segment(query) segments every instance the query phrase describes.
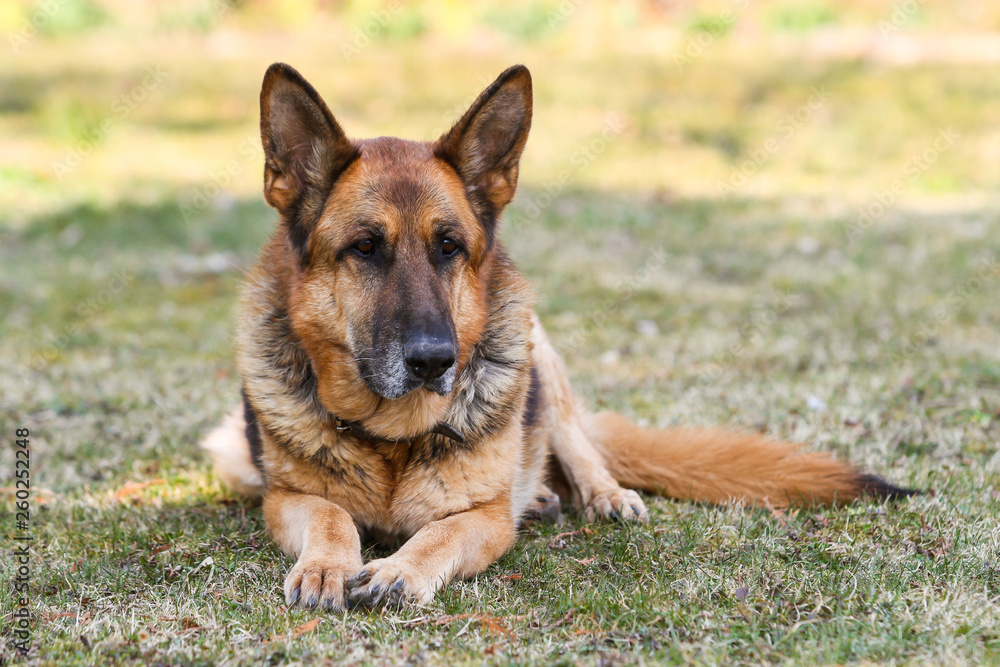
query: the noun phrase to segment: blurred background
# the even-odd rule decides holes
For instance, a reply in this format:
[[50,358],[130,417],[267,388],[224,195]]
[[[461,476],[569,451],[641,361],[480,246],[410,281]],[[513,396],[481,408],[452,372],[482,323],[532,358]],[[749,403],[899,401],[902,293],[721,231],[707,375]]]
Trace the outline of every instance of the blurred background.
[[[503,242],[538,292],[537,310],[584,400],[653,424],[725,424],[802,441],[927,495],[895,510],[868,505],[789,519],[647,498],[657,520],[643,534],[600,528],[569,560],[551,551],[558,528],[525,527],[525,547],[475,582],[453,586],[441,610],[531,614],[526,650],[553,661],[553,639],[574,651],[599,650],[590,624],[622,646],[673,645],[681,638],[710,664],[902,662],[984,664],[996,661],[1000,464],[1000,3],[983,0],[526,0],[482,2],[3,0],[0,4],[0,435],[30,428],[35,609],[41,662],[65,664],[68,659],[194,662],[231,654],[238,663],[286,660],[267,637],[298,637],[302,616],[284,614],[278,587],[287,565],[266,536],[259,512],[249,511],[212,474],[196,443],[239,399],[231,342],[240,282],[277,220],[262,197],[257,94],[266,67],[277,60],[292,64],[316,87],[349,135],[435,139],[506,66],[524,62],[534,75],[534,119],[515,200],[505,213]],[[288,651],[368,658],[369,629],[388,665],[437,640],[420,627],[366,617],[329,623]],[[14,516],[14,446],[0,446],[0,504]],[[491,632],[467,633],[469,664],[481,664]],[[594,577],[589,553],[617,553]],[[608,569],[638,577],[606,588]],[[0,615],[14,613],[8,596],[0,598]]]
[[686,1],[522,0],[503,4],[438,0],[415,2],[10,0],[0,7],[0,291],[4,417],[43,425],[40,446],[66,451],[70,457],[38,464],[52,485],[102,479],[150,457],[199,467],[194,441],[237,396],[230,343],[238,283],[276,219],[262,201],[257,93],[265,68],[274,61],[290,62],[317,88],[350,136],[439,137],[504,67],[524,62],[534,74],[535,114],[517,198],[506,214],[505,242],[539,291],[539,311],[589,399],[622,404],[652,420],[738,421],[811,437],[817,424],[795,416],[838,405],[858,419],[872,396],[891,396],[922,383],[968,388],[971,419],[987,445],[996,404],[981,395],[999,379],[996,297],[1000,168],[1000,5],[982,0],[753,0]]
[[[907,188],[909,197],[995,193],[1000,152],[995,67],[1000,60],[1000,6],[981,0],[875,0],[563,1],[470,2],[371,2],[180,0],[159,3],[104,0],[14,1],[0,8],[0,34],[4,41],[0,131],[4,136],[2,195],[5,222],[18,229],[34,216],[81,205],[183,201],[219,180],[213,209],[255,196],[260,189],[256,99],[263,70],[274,60],[297,67],[326,97],[335,114],[354,136],[392,135],[432,139],[506,66],[522,61],[535,73],[537,101],[535,127],[524,167],[524,185],[538,187],[572,165],[572,153],[601,132],[610,116],[623,122],[606,152],[572,177],[576,187],[682,196],[717,196],[746,158],[761,163],[735,195],[746,198],[818,194],[863,199],[946,126],[960,130],[963,139],[933,170]],[[770,136],[778,144],[761,159],[753,156]]]

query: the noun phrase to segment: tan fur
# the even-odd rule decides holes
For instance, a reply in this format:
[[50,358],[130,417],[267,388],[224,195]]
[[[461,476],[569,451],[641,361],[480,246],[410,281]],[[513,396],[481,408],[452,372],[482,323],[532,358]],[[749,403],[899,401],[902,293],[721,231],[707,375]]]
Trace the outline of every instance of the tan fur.
[[[314,89],[286,65],[270,67],[261,91],[261,125],[265,154],[265,197],[282,215],[282,226],[266,245],[243,290],[236,353],[246,402],[204,441],[222,478],[241,494],[264,496],[263,517],[278,546],[296,561],[283,585],[287,603],[335,609],[428,601],[448,580],[480,573],[513,544],[518,521],[530,512],[556,517],[562,499],[591,519],[647,520],[647,507],[632,487],[680,498],[713,502],[786,503],[844,502],[866,492],[891,497],[908,494],[820,453],[800,453],[795,445],[715,430],[644,430],[616,414],[588,414],[573,394],[563,365],[533,311],[533,294],[495,237],[500,212],[513,196],[532,111],[530,77],[524,67],[512,67],[481,95],[454,128],[432,144],[394,139],[348,140]],[[420,378],[404,347],[432,335],[448,353],[448,371]],[[368,537],[401,547],[391,556],[363,564],[360,543]],[[453,441],[436,431],[442,424],[464,436]],[[463,252],[444,257],[444,237]]]
[[301,599],[305,605],[314,606],[321,601],[328,607],[344,608],[345,580],[355,574],[362,565],[360,537],[351,516],[337,505],[321,497],[287,490],[278,485],[272,485],[265,496],[263,506],[264,517],[272,536],[284,552],[298,559],[285,581],[285,596],[290,605]]
[[729,432],[718,429],[677,428],[673,429],[642,429],[620,415],[604,412],[585,417],[586,429],[604,455],[610,474],[627,486],[681,499],[718,503],[741,501],[759,505],[769,503],[775,506],[843,503],[857,498],[864,490],[855,469],[824,452],[803,452],[799,445],[774,440],[761,435]]

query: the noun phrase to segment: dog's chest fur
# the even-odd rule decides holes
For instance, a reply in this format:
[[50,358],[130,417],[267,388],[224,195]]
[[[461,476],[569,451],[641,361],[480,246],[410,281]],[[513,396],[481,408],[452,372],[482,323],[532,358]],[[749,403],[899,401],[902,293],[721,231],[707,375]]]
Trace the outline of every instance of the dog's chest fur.
[[[412,443],[369,443],[338,433],[334,431],[327,436],[337,439],[306,460],[265,436],[263,462],[269,482],[328,499],[348,511],[358,526],[374,537],[390,542],[396,538],[406,539],[427,523],[470,508],[503,493],[516,477],[520,451],[510,448],[453,449],[440,442],[441,436],[429,436]],[[499,476],[497,470],[507,471]]]

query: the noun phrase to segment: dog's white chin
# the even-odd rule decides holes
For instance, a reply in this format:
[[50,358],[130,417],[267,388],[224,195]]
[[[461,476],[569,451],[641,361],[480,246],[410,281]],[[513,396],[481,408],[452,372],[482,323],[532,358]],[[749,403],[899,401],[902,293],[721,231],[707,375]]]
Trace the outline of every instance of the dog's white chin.
[[380,397],[390,400],[398,399],[418,390],[425,390],[443,396],[447,396],[452,392],[457,371],[453,367],[440,377],[430,382],[421,381],[415,378],[409,377],[399,380],[393,377],[387,378],[372,378],[365,383],[371,391]]
[[444,396],[449,395],[453,388],[455,379],[457,374],[456,367],[453,365],[439,378],[431,382],[423,384],[425,388],[438,394]]

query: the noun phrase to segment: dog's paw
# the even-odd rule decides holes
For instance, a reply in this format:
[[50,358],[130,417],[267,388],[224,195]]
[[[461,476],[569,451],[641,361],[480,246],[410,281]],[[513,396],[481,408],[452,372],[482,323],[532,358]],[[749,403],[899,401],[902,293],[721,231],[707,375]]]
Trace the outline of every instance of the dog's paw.
[[359,606],[368,608],[397,607],[407,604],[426,604],[432,601],[436,589],[426,579],[424,575],[411,566],[390,557],[369,562],[354,576],[347,581],[348,600],[351,607]]
[[535,502],[530,505],[525,514],[525,518],[531,520],[538,520],[546,522],[558,522],[561,517],[561,502],[559,496],[550,491],[548,492],[540,492],[535,498]]
[[590,521],[601,519],[640,521],[644,522],[648,521],[648,510],[639,495],[634,490],[618,488],[594,496],[585,509],[585,517]]
[[348,568],[319,559],[300,559],[293,567],[285,579],[284,588],[286,603],[290,606],[298,606],[308,608],[320,608],[341,613],[347,609],[346,598],[346,581],[355,568]]

